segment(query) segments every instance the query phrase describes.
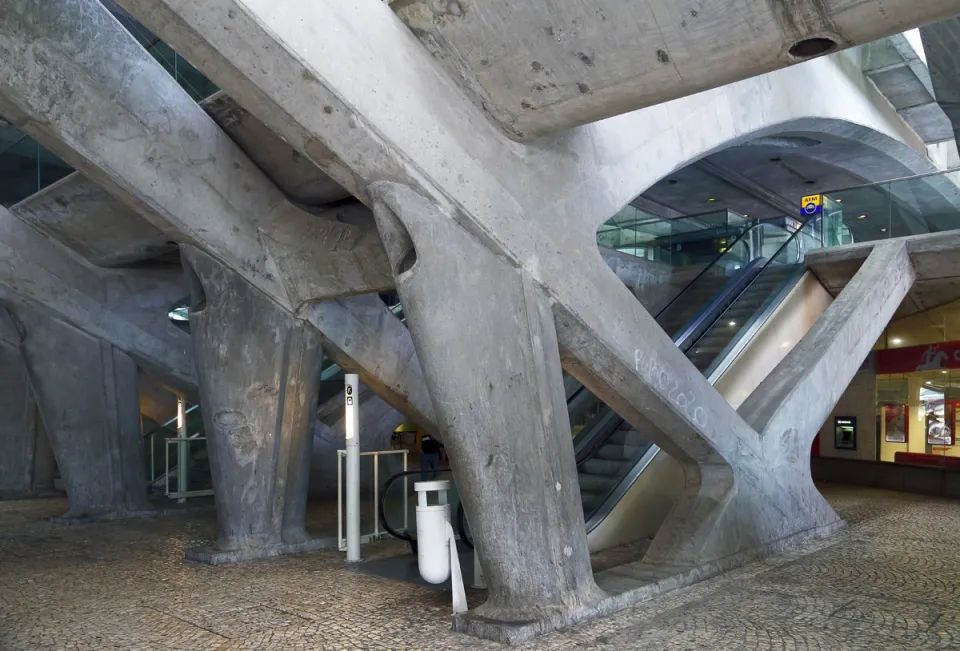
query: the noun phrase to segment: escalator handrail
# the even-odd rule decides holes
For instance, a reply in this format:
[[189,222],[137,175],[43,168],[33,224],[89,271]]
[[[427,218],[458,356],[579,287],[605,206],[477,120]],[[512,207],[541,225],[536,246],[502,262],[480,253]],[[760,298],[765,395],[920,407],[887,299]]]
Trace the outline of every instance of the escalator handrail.
[[726,248],[722,253],[720,253],[708,264],[663,308],[657,313],[656,318],[658,318],[670,309],[712,268],[735,246],[747,237],[756,228],[763,224],[759,222],[746,229],[731,243]]
[[[658,445],[652,444],[641,460],[630,469],[594,510],[586,522],[587,534],[608,516],[614,507],[632,487],[661,450]],[[793,286],[794,283],[784,282],[777,295],[749,325],[741,330],[733,347],[728,347],[722,361],[711,373],[707,380],[713,384],[741,350],[741,342],[745,344],[756,331],[765,319],[781,302],[786,293],[785,288]],[[808,224],[816,220],[814,216],[807,220],[778,248],[777,252],[766,261],[757,273],[729,305],[728,310],[740,297],[763,273],[784,250],[794,242],[800,243],[800,236],[805,230]],[[691,349],[712,327],[712,323],[691,346]],[[802,261],[803,256],[798,243],[797,264]],[[717,320],[721,319],[726,310],[717,315]]]
[[[780,246],[774,254],[767,259],[757,273],[753,277],[741,290],[733,299],[725,309],[717,315],[717,321],[721,318],[724,312],[736,303],[744,293],[746,293],[753,285],[774,262],[780,254],[792,244],[796,242],[798,246],[797,257],[797,264],[801,263],[805,257],[801,253],[799,246],[799,238],[808,224],[817,219],[813,217],[804,222],[802,226],[792,233],[790,237]],[[710,324],[689,347],[692,348],[710,331],[714,324]],[[741,331],[737,338],[741,338],[743,333],[751,328],[745,326]],[[765,308],[764,313],[769,312]],[[752,323],[756,322],[756,317]]]
[[736,276],[727,283],[700,312],[673,337],[674,342],[682,351],[689,340],[695,343],[712,324],[741,294],[745,287],[749,286],[757,275],[762,272],[766,259],[758,256],[745,265]]

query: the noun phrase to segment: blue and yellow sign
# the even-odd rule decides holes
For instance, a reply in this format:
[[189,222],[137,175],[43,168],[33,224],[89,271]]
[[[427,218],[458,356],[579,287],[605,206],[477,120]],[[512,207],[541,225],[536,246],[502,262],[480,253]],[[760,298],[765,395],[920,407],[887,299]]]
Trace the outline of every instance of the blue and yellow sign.
[[801,203],[801,215],[805,217],[821,213],[823,208],[823,200],[822,195],[818,194],[803,197]]

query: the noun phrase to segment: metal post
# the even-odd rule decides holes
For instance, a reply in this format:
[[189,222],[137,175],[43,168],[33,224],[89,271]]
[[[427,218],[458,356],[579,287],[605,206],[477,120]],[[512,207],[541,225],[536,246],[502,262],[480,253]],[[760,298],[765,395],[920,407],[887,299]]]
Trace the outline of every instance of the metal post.
[[346,446],[346,517],[347,562],[360,562],[360,458],[359,435],[358,374],[345,374],[346,426],[345,430]]
[[[189,489],[189,477],[188,473],[189,457],[189,444],[187,432],[186,403],[182,395],[177,397],[177,435],[179,440],[178,445],[178,492],[182,495],[186,493]],[[180,497],[177,503],[184,503],[187,499],[184,497]]]
[[379,463],[379,452],[373,452],[373,499],[374,539],[378,538],[379,532]]

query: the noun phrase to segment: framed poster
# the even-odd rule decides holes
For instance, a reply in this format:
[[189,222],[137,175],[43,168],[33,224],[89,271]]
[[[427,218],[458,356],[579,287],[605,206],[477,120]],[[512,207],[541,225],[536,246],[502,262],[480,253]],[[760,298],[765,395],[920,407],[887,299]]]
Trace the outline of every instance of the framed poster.
[[908,421],[907,414],[908,410],[907,405],[897,404],[884,404],[885,434],[884,441],[892,443],[905,443],[909,442]]
[[928,426],[927,431],[927,443],[932,446],[952,446],[954,443],[953,428],[954,429],[956,403],[953,401],[944,401],[944,417],[942,420],[935,416]]
[[835,449],[856,450],[856,417],[844,416],[836,416],[834,419],[835,443]]

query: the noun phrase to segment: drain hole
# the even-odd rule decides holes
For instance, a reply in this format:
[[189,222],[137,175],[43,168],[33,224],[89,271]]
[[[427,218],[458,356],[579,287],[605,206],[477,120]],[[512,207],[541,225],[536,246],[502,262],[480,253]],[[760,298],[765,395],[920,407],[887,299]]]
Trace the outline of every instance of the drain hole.
[[808,58],[825,54],[832,51],[837,48],[837,43],[831,39],[827,38],[818,37],[803,40],[790,47],[789,54],[794,57],[800,59]]

